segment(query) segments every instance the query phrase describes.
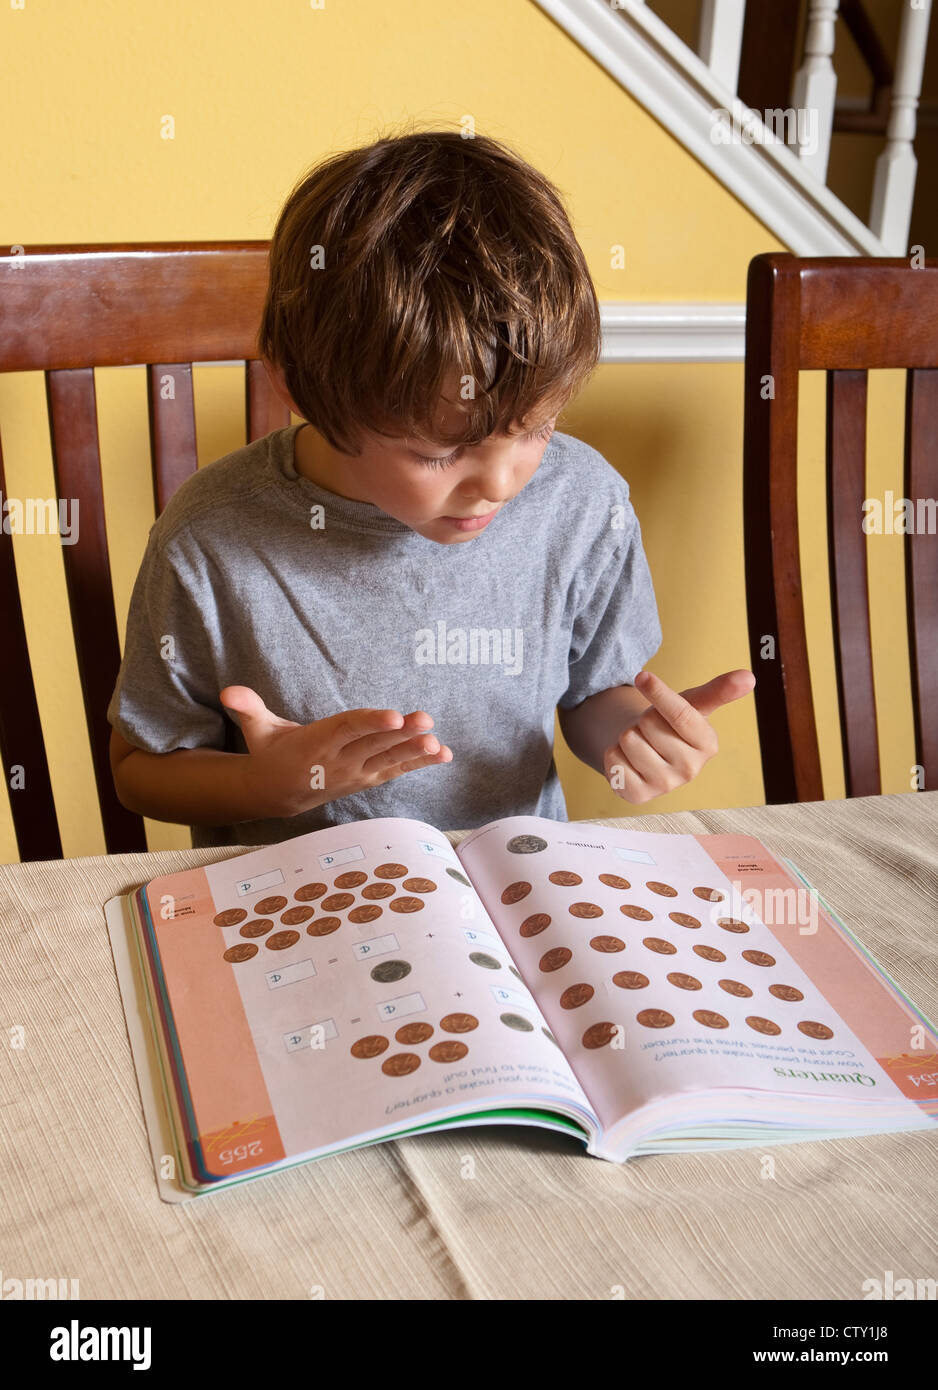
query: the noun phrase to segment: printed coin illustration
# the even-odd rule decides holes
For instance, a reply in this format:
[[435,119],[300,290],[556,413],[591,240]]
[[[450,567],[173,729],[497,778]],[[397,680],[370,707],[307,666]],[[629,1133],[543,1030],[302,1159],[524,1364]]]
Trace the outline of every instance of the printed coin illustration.
[[381,1035],[369,1035],[358,1040],[352,1044],[350,1051],[353,1056],[360,1059],[371,1059],[386,1051],[389,1045],[389,1039]]
[[447,867],[446,872],[449,875],[457,881],[468,887],[471,887],[470,881],[461,873],[453,868]]
[[369,884],[361,890],[361,896],[368,899],[382,899],[393,895],[396,891],[395,886],[391,883],[384,882]]
[[707,901],[722,901],[725,895],[721,891],[707,887],[693,887],[693,893],[700,898]]
[[560,1003],[561,1007],[568,1010],[580,1007],[589,1001],[595,993],[593,986],[587,983],[579,983],[566,988],[560,996]]
[[694,952],[702,958],[714,962],[725,962],[726,958],[725,954],[713,947],[702,945],[695,945],[693,948]]
[[382,914],[383,909],[376,904],[369,904],[360,906],[351,910],[348,915],[349,921],[355,923],[366,923],[374,920]]
[[327,884],[320,882],[304,884],[295,891],[294,896],[298,901],[305,902],[312,901],[320,897],[327,892]]
[[701,927],[701,922],[696,918],[688,914],[681,912],[673,912],[668,914],[670,920],[680,926],[690,929],[697,929]]
[[636,1016],[637,1021],[643,1026],[651,1028],[661,1028],[673,1026],[675,1021],[673,1016],[667,1011],[660,1009],[646,1009],[639,1012]]
[[655,937],[648,937],[643,939],[643,944],[649,949],[660,954],[672,954],[676,953],[677,948],[670,942],[664,939]]
[[292,926],[301,924],[309,920],[314,914],[314,910],[312,907],[300,905],[288,909],[281,915],[280,919],[281,923],[287,926]]
[[804,998],[803,993],[795,987],[782,984],[774,984],[769,987],[769,992],[776,997],[782,1000],[790,1002],[797,1002]]
[[693,1018],[703,1025],[708,1027],[721,1029],[729,1026],[728,1021],[720,1014],[710,1010],[701,1009],[693,1011]]
[[500,1021],[508,1027],[516,1031],[529,1032],[534,1032],[534,1025],[527,1019],[516,1013],[507,1012],[500,1015]]
[[254,909],[258,916],[272,915],[287,907],[288,901],[284,896],[274,895],[263,899],[254,905]]
[[341,874],[334,880],[334,886],[339,889],[352,889],[366,882],[367,878],[367,874],[360,871],[349,871]]
[[216,925],[222,928],[234,926],[243,921],[247,918],[248,914],[245,909],[229,909],[221,912],[216,915],[213,920]]
[[739,919],[733,918],[721,918],[716,919],[716,924],[724,930],[738,934],[748,933],[750,927],[744,922]]
[[542,1033],[552,1042],[559,1048],[559,1044],[556,1039],[552,1034],[546,1027],[542,1027]]
[[306,929],[308,935],[315,937],[320,937],[330,934],[338,929],[341,925],[341,919],[334,916],[326,916],[314,921]]
[[669,897],[677,896],[677,890],[670,885],[657,881],[647,881],[646,886],[649,890],[659,895]]
[[509,965],[509,969],[512,974],[516,976],[516,978],[523,982],[523,978],[517,969],[513,965]]
[[646,921],[652,920],[653,914],[645,908],[632,904],[625,904],[620,906],[620,912],[629,917],[635,920]]
[[579,884],[583,881],[581,876],[571,871],[554,871],[548,875],[549,881],[560,886],[574,886]]
[[582,1035],[582,1044],[586,1049],[594,1050],[607,1045],[616,1034],[618,1030],[617,1025],[607,1021],[592,1024]]
[[395,1033],[395,1039],[402,1044],[409,1046],[425,1042],[431,1037],[434,1031],[433,1026],[426,1022],[414,1022],[401,1026]]
[[721,979],[718,983],[721,988],[726,992],[737,997],[752,997],[752,990],[743,983],[730,979]]
[[435,882],[426,878],[420,877],[413,877],[405,880],[401,886],[409,892],[424,894],[436,891],[437,887]]
[[523,881],[518,881],[511,884],[504,889],[501,895],[501,902],[507,905],[511,905],[520,901],[530,893],[532,886],[529,882]]
[[455,1012],[445,1016],[440,1022],[440,1026],[445,1032],[462,1033],[471,1031],[478,1027],[478,1019],[469,1013]]
[[551,972],[561,968],[567,964],[572,957],[572,952],[569,948],[557,947],[546,952],[539,961],[539,967],[542,972]]
[[273,923],[271,919],[267,918],[256,918],[245,923],[240,929],[239,934],[244,937],[249,938],[259,937],[264,935],[273,928]]
[[351,905],[354,901],[354,894],[347,892],[339,892],[331,895],[322,899],[321,908],[327,912],[334,912],[343,910]]
[[424,908],[425,904],[421,898],[409,896],[403,896],[393,899],[389,904],[390,910],[400,913],[406,914],[416,912]]
[[776,964],[775,958],[767,953],[756,950],[746,950],[741,953],[743,958],[752,964],[763,967],[769,967]]
[[599,881],[612,888],[622,890],[628,890],[631,886],[630,882],[622,877],[611,873],[602,873],[598,875]]
[[494,970],[501,969],[501,963],[494,957],[486,953],[477,951],[469,953],[469,958],[474,964],[490,970]]
[[420,1066],[421,1060],[417,1054],[411,1053],[400,1053],[387,1058],[381,1065],[382,1073],[392,1077],[400,1077],[410,1074]]
[[691,975],[683,972],[672,972],[667,975],[667,980],[677,987],[687,990],[696,990],[702,988],[701,982]]
[[468,1054],[468,1045],[456,1040],[444,1040],[433,1045],[429,1050],[428,1057],[436,1062],[449,1064],[460,1060]]
[[265,942],[267,948],[273,950],[285,950],[295,945],[300,938],[300,933],[292,930],[286,931],[279,931],[268,937]]
[[401,960],[391,960],[379,963],[373,967],[370,973],[372,979],[379,983],[385,984],[400,981],[410,973],[412,968],[408,962]]
[[830,1028],[823,1024],[815,1021],[802,1021],[797,1024],[798,1029],[804,1034],[812,1038],[820,1040],[826,1040],[833,1037],[833,1032]]
[[506,847],[509,852],[526,854],[540,852],[548,848],[547,841],[535,835],[520,835],[508,840]]
[[575,917],[583,919],[593,919],[603,915],[603,910],[600,905],[589,902],[575,902],[569,906],[569,913]]
[[621,951],[625,949],[625,943],[617,937],[610,935],[599,935],[592,938],[589,943],[591,948],[602,953],[613,953]]
[[530,916],[523,921],[519,929],[520,935],[525,938],[535,936],[547,928],[550,924],[551,918],[548,914],[538,913]]
[[407,867],[399,863],[394,862],[390,862],[379,865],[374,871],[375,877],[382,879],[392,879],[405,877],[408,873]]
[[258,948],[256,945],[247,942],[236,944],[224,952],[224,959],[229,962],[234,963],[239,963],[248,960],[257,954]]
[[616,973],[612,978],[612,983],[621,988],[630,989],[638,989],[647,987],[649,983],[648,977],[638,971],[622,971]]
[[758,1016],[747,1016],[745,1022],[754,1030],[767,1035],[777,1035],[781,1033],[781,1028],[771,1020]]

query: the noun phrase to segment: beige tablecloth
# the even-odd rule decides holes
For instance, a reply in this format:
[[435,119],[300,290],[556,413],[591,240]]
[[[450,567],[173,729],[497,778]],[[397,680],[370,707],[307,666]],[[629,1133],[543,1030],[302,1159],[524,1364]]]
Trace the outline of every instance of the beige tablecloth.
[[[578,1141],[550,1132],[501,1126],[405,1139],[320,1161],[174,1207],[159,1201],[103,914],[104,900],[156,875],[227,856],[231,850],[203,850],[0,866],[0,1278],[74,1278],[83,1298],[571,1299],[645,1298],[861,1298],[865,1278],[938,1277],[938,1135],[928,1132],[773,1147],[774,1177],[764,1176],[761,1151],[644,1157],[621,1166],[588,1157]],[[928,1018],[938,1019],[938,792],[843,801],[645,816],[606,824],[689,833],[726,830],[755,834],[795,861]],[[10,1046],[16,1026],[25,1029],[23,1048]]]

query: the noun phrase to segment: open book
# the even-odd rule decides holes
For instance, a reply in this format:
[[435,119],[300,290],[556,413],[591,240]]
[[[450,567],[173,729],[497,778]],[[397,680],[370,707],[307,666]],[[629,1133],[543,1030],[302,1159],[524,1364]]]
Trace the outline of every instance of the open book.
[[158,879],[107,903],[106,912],[161,1194],[174,1201],[328,1154],[432,1128],[508,1123],[549,1127],[581,1138],[593,1156],[621,1162],[637,1154],[783,1143],[844,1135],[930,1128],[938,1118],[938,1036],[789,862],[778,860],[759,839],[737,834],[676,835],[517,816],[474,829],[455,849],[440,831],[414,820],[390,818],[341,825]]

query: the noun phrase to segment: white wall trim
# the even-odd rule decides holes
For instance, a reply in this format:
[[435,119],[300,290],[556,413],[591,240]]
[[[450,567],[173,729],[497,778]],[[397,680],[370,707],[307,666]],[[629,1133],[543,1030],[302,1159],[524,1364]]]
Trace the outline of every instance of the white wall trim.
[[601,304],[603,346],[602,363],[645,362],[740,362],[744,361],[746,303],[605,303]]
[[[801,162],[747,106],[718,82],[706,65],[640,0],[616,0],[615,10],[608,0],[535,0],[545,12],[734,194],[789,250],[798,255],[887,255],[884,245],[823,183],[809,173]],[[752,127],[757,138],[751,143],[714,144],[710,137],[719,110],[730,111],[734,128]],[[616,131],[597,131],[609,153],[610,168],[614,175],[617,155],[621,153],[623,172],[627,166],[627,152],[616,144]]]

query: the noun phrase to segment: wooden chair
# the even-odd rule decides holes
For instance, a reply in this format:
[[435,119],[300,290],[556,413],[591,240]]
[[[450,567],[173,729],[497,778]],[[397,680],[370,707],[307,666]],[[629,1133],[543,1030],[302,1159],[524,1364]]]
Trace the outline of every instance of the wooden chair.
[[[865,483],[867,371],[879,368],[906,368],[904,497],[938,499],[938,260],[915,269],[902,259],[800,258],[787,254],[765,254],[751,260],[747,288],[744,443],[744,538],[750,650],[767,803],[824,799],[804,625],[797,518],[797,419],[799,370],[827,371],[826,475],[831,602],[846,795],[875,795],[881,791],[871,651],[865,532],[861,528]],[[911,665],[916,764],[924,768],[924,789],[938,789],[938,535],[925,532],[905,536],[906,616]],[[775,659],[761,659],[765,636],[775,638]]]
[[[59,498],[78,499],[78,541],[62,547],[70,613],[107,852],[146,849],[143,818],[119,805],[108,762],[110,729],[105,716],[119,667],[120,651],[105,529],[94,379],[95,366],[147,365],[152,474],[156,513],[197,466],[192,363],[243,359],[246,373],[246,429],[249,442],[289,423],[289,413],[272,392],[254,347],[267,280],[267,241],[20,247],[0,259],[0,372],[42,370],[45,374],[56,490]],[[15,766],[24,768],[23,786],[8,793],[21,859],[61,858],[62,849],[24,627],[11,538],[0,527],[0,643],[7,674],[0,686],[0,751],[7,783]],[[174,379],[174,399],[165,399],[160,386],[168,374]],[[0,489],[7,495],[0,448]]]

